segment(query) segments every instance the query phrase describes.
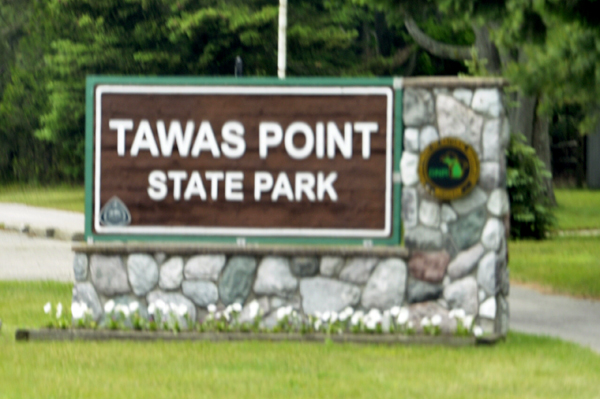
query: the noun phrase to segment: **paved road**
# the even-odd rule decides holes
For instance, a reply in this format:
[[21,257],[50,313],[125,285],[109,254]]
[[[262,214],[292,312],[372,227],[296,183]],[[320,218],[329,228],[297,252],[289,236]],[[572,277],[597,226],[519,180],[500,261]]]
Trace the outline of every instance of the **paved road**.
[[58,238],[70,241],[75,234],[82,234],[84,229],[84,217],[83,213],[65,211],[34,207],[21,204],[5,203],[0,203],[0,222],[5,228],[20,231],[27,227],[30,232],[36,235],[45,237],[47,229],[52,229],[54,235]]
[[555,295],[542,294],[528,288],[512,285],[509,299],[510,309],[510,325],[512,330],[535,334],[554,336],[592,348],[596,352],[600,353],[600,301],[585,300]]
[[70,242],[51,239],[30,237],[16,232],[0,231],[0,280],[47,280],[74,281],[72,266],[73,258]]

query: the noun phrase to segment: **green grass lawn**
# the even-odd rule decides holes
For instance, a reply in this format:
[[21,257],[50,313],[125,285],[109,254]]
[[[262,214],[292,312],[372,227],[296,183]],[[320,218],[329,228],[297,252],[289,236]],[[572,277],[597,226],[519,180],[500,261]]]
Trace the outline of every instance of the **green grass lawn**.
[[556,237],[542,241],[525,240],[521,241],[510,241],[509,246],[509,264],[511,272],[511,281],[536,284],[547,287],[554,292],[600,299],[600,237]]
[[600,229],[600,190],[556,189],[555,192],[557,200],[558,206],[555,213],[558,221],[558,229],[564,230],[585,229]]
[[42,187],[22,185],[11,185],[7,186],[0,186],[0,202],[7,202],[20,203],[28,205],[65,210],[69,211],[84,212],[84,188],[81,186],[68,186]]
[[233,343],[183,342],[44,342],[18,343],[14,341],[15,327],[38,327],[46,321],[41,307],[46,301],[70,303],[71,285],[45,282],[0,282],[0,317],[5,323],[0,338],[0,398],[316,398],[599,398],[600,392],[597,388],[600,377],[600,356],[576,345],[553,339],[511,333],[506,342],[490,347],[453,348],[441,347],[415,347],[337,344],[241,342]]

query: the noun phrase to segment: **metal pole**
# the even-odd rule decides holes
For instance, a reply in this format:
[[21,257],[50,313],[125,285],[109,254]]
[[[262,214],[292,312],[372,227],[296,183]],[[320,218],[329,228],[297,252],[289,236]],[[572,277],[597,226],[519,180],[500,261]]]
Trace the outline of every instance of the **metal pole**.
[[286,68],[286,41],[287,19],[287,0],[280,0],[279,13],[279,19],[278,42],[278,61],[277,65],[278,69],[278,76],[281,80],[285,78]]

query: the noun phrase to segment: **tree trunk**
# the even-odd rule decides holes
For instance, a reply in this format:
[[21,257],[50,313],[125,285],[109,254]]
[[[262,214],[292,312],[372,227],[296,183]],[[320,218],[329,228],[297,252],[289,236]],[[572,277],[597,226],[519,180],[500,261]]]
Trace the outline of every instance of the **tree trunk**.
[[[535,116],[535,120],[533,128],[533,135],[531,144],[539,158],[544,162],[547,170],[551,173],[551,153],[550,148],[549,125],[549,117],[542,115],[538,115],[536,111]],[[545,183],[547,195],[552,205],[556,205],[556,199],[553,188],[552,177],[545,179]]]

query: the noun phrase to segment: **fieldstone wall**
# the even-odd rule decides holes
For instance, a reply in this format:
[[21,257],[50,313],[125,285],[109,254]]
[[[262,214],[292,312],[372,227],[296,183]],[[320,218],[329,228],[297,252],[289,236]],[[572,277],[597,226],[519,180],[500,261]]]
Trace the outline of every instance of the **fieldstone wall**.
[[[264,314],[264,322],[268,327],[276,324],[276,309],[290,305],[302,314],[330,311],[338,312],[348,306],[367,311],[375,308],[384,311],[396,306],[409,306],[411,319],[418,330],[420,319],[438,314],[442,317],[442,331],[451,332],[456,328],[455,320],[448,315],[452,309],[464,309],[486,333],[506,334],[508,327],[508,303],[506,299],[509,292],[507,242],[509,230],[509,203],[506,187],[505,151],[509,141],[509,129],[498,80],[416,79],[399,82],[404,85],[403,110],[404,134],[404,151],[401,158],[402,202],[402,218],[405,248],[276,248],[257,247],[251,248],[155,244],[136,245],[120,244],[75,244],[73,302],[85,302],[98,322],[104,317],[104,304],[111,299],[117,304],[140,303],[140,314],[147,314],[148,305],[160,301],[186,307],[191,318],[201,321],[207,314],[207,306],[213,304],[221,309],[235,302],[245,305],[242,315],[248,314],[247,304],[256,298]],[[457,137],[472,145],[479,156],[482,173],[477,187],[467,196],[453,201],[441,201],[431,196],[420,184],[417,171],[420,153],[430,142],[446,137]]]
[[181,256],[176,249],[168,248],[169,252],[138,252],[134,249],[79,245],[80,252],[75,252],[74,265],[76,282],[73,291],[73,302],[85,302],[96,320],[101,321],[104,315],[104,304],[112,299],[117,304],[128,305],[132,302],[139,302],[141,314],[147,314],[147,306],[160,300],[168,304],[185,305],[191,318],[200,321],[206,316],[208,305],[215,304],[219,310],[235,302],[246,305],[256,298],[262,308],[266,326],[276,325],[275,313],[278,308],[291,305],[294,309],[305,314],[330,311],[340,312],[348,306],[366,310],[377,308],[383,310],[407,304],[407,252],[403,249],[380,252],[361,250],[359,255],[343,255],[293,256],[277,251],[247,249],[225,255],[226,246],[217,253],[207,253],[205,249],[194,255],[194,247],[189,245]]
[[[486,81],[466,82],[461,88],[461,82],[453,79],[446,87],[422,81],[405,88],[403,101],[404,149],[401,161],[402,193],[402,215],[405,245],[411,254],[408,263],[407,301],[435,300],[446,308],[463,308],[468,314],[477,315],[476,323],[486,332],[505,335],[508,328],[508,304],[506,298],[509,292],[507,242],[509,231],[509,201],[506,189],[506,167],[505,154],[510,138],[509,126],[502,100],[502,90],[498,87],[486,87]],[[420,153],[430,142],[448,137],[456,137],[470,144],[480,157],[480,182],[468,196],[452,201],[440,201],[429,194],[420,183],[417,170]]]

